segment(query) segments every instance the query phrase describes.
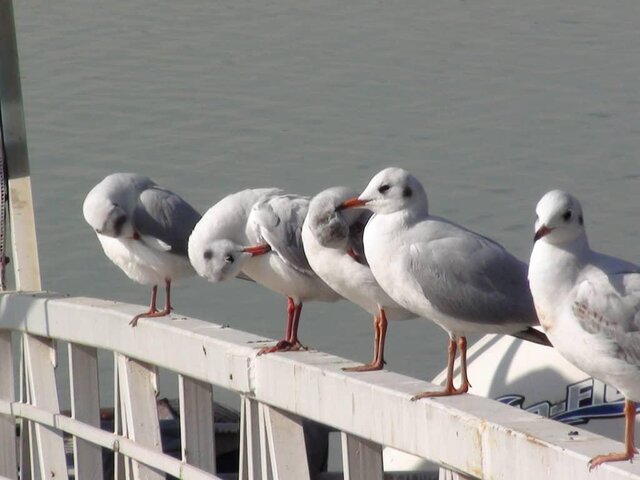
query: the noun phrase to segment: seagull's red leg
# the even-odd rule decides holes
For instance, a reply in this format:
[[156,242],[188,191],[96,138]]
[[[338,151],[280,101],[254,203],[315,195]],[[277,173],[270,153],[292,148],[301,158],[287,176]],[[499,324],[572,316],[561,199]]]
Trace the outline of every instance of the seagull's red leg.
[[283,339],[288,341],[292,335],[293,325],[295,310],[295,304],[292,298],[287,297],[287,308],[288,318],[284,337]]
[[140,318],[146,317],[157,313],[156,303],[157,295],[157,285],[153,285],[151,292],[151,298],[150,302],[149,311],[141,313],[133,317],[129,324],[133,327],[136,326],[139,319]]
[[142,318],[147,318],[160,317],[165,316],[170,314],[173,309],[170,298],[171,280],[167,278],[165,281],[165,292],[166,296],[165,301],[165,308],[159,312],[156,307],[157,290],[157,286],[153,286],[152,293],[151,303],[149,311],[139,314],[134,317],[130,323],[132,327],[136,326],[139,319]]
[[458,337],[458,346],[460,353],[462,385],[456,390],[456,394],[460,394],[468,392],[469,387],[471,386],[468,380],[467,367],[467,340],[465,336]]
[[453,383],[453,374],[456,351],[457,348],[455,338],[450,336],[448,352],[447,379],[445,389],[441,391],[427,391],[414,396],[411,400],[414,401],[423,398],[439,397],[444,396],[449,396],[464,393],[455,389]]
[[164,314],[167,315],[172,311],[173,311],[173,308],[171,304],[171,280],[169,279],[165,279],[165,291],[166,295],[165,304]]
[[278,341],[276,345],[272,347],[264,347],[257,353],[259,355],[281,351],[287,351],[292,350],[293,344],[290,340],[294,334],[294,328],[297,335],[297,324],[295,318],[297,312],[299,320],[299,311],[296,310],[295,301],[291,298],[287,296],[287,307],[288,317],[285,332],[285,336],[282,340]]
[[296,351],[302,349],[308,349],[298,340],[298,330],[301,313],[302,307],[303,305],[302,302],[295,306],[294,318],[290,337],[289,338],[290,347],[289,350]]
[[344,371],[360,372],[381,370],[384,365],[384,349],[387,326],[387,320],[384,310],[380,307],[378,315],[374,316],[374,355],[371,363],[354,367],[347,368],[343,368]]
[[635,446],[634,437],[636,410],[636,403],[625,398],[625,405],[624,409],[625,417],[625,451],[618,453],[611,453],[604,455],[599,455],[593,458],[589,462],[589,469],[590,471],[602,464],[608,462],[631,460],[638,451]]

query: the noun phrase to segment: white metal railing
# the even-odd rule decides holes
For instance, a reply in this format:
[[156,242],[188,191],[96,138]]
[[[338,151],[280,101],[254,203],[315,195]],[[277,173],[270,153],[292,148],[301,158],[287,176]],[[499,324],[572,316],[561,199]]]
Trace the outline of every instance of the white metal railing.
[[[588,473],[587,462],[594,454],[621,448],[617,443],[581,429],[579,436],[567,434],[576,429],[493,401],[471,395],[412,402],[410,396],[433,385],[392,372],[346,373],[340,368],[353,362],[320,352],[301,352],[256,356],[265,339],[208,322],[177,316],[143,321],[134,329],[127,324],[139,307],[102,300],[37,293],[4,293],[0,297],[0,475],[17,479],[16,463],[19,459],[23,478],[67,478],[61,432],[74,435],[76,478],[102,478],[100,446],[116,451],[117,478],[164,478],[162,471],[183,479],[215,479],[214,445],[211,385],[231,390],[242,396],[240,479],[309,479],[302,425],[303,416],[342,431],[345,479],[382,480],[382,446],[388,446],[431,460],[469,476],[490,479],[640,479],[640,465],[628,463],[611,464]],[[181,461],[161,453],[155,394],[156,366],[178,373],[183,453]],[[99,430],[96,347],[114,352],[116,371],[116,433]],[[69,341],[72,419],[59,414],[51,339]],[[15,420],[27,419],[19,449],[7,448],[15,438]],[[10,332],[21,333],[23,358],[13,359]],[[15,370],[11,364],[22,365],[20,401],[13,391]]]

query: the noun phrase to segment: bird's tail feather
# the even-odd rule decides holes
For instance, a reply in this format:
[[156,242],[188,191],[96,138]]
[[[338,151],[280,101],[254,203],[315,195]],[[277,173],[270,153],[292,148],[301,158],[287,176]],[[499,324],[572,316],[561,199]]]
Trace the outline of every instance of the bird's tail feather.
[[544,333],[538,330],[531,327],[529,327],[524,330],[511,334],[514,337],[534,343],[541,345],[546,346],[552,347],[552,344]]

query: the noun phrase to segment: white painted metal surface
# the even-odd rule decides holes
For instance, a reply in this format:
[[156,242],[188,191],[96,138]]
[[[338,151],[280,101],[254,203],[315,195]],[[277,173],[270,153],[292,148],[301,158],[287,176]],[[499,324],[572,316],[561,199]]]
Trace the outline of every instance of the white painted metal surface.
[[[122,392],[121,399],[124,406],[123,415],[125,430],[129,438],[155,452],[162,452],[161,440],[156,399],[156,377],[155,368],[142,362],[119,355],[118,360],[119,384]],[[134,478],[142,480],[164,480],[164,475],[134,460],[132,465]]]
[[207,472],[216,473],[216,468],[213,401],[212,385],[180,375],[179,382],[180,424],[182,456],[183,461],[198,467]]
[[[55,413],[59,412],[57,388],[55,379],[52,350],[52,343],[50,339],[25,334],[24,339],[28,391],[31,403],[42,410]],[[41,478],[68,479],[62,432],[50,429],[36,422],[34,429],[35,437],[38,445],[37,454],[32,454],[32,461],[37,458]]]
[[[69,352],[70,385],[72,417],[94,427],[100,428],[100,413],[97,350],[92,347],[70,344],[68,348]],[[103,470],[102,453],[100,447],[75,436],[73,444],[75,453],[74,460],[74,470],[77,478],[92,480],[103,480]]]
[[342,452],[344,480],[383,480],[383,469],[382,446],[346,433],[342,432]]
[[[577,429],[486,399],[470,395],[412,402],[411,395],[434,385],[390,372],[346,373],[340,369],[350,361],[319,352],[302,352],[256,356],[262,342],[254,335],[183,317],[143,320],[135,330],[127,322],[140,307],[84,298],[67,298],[44,293],[30,294],[8,293],[0,296],[0,330],[13,330],[114,351],[130,361],[119,360],[119,365],[157,365],[201,382],[227,388],[245,396],[242,431],[251,432],[243,440],[243,470],[240,478],[263,478],[259,465],[264,465],[271,478],[308,478],[303,466],[291,463],[291,449],[302,446],[299,417],[307,417],[375,445],[385,445],[432,460],[472,477],[495,479],[583,478],[592,479],[640,479],[640,465],[628,463],[611,464],[589,474],[587,460],[596,453],[621,448],[617,443],[581,429],[576,437],[568,432]],[[131,421],[151,416],[147,423],[157,429],[148,402],[153,393],[152,366],[141,368],[142,375],[129,374],[120,396],[130,403],[125,414],[128,440],[45,409],[0,399],[0,413],[29,418],[58,430],[64,430],[102,446],[114,448],[137,462],[174,474],[176,464],[185,465],[160,453],[155,442],[138,442],[133,432],[140,427]],[[148,413],[140,413],[130,392],[138,389],[146,400]],[[190,466],[194,476],[185,478],[216,478],[208,473]],[[369,478],[354,469],[352,478]],[[264,433],[263,442],[257,442],[261,426]],[[35,366],[32,358],[27,364],[30,369]],[[40,362],[51,362],[45,354]]]
[[269,455],[268,457],[271,477],[275,480],[298,479],[305,479],[310,478],[302,421],[300,417],[262,404],[265,429]]
[[[16,436],[16,423],[13,417],[5,415],[0,415],[0,451],[0,477],[17,480],[18,476],[17,467]],[[0,331],[0,400],[11,403],[15,400],[14,383],[14,372],[12,355],[11,332],[7,331]]]

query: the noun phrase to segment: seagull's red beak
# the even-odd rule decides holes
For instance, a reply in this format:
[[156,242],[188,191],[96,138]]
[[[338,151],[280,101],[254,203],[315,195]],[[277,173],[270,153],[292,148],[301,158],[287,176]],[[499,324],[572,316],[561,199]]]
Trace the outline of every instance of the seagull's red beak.
[[554,229],[543,225],[537,231],[534,236],[534,243],[551,232]]
[[368,203],[368,201],[359,199],[360,198],[352,198],[345,201],[339,205],[336,209],[336,211],[339,211],[350,208],[362,207]]
[[244,248],[242,251],[245,253],[249,253],[253,256],[256,256],[265,254],[271,251],[271,247],[267,244],[262,245],[254,246]]

